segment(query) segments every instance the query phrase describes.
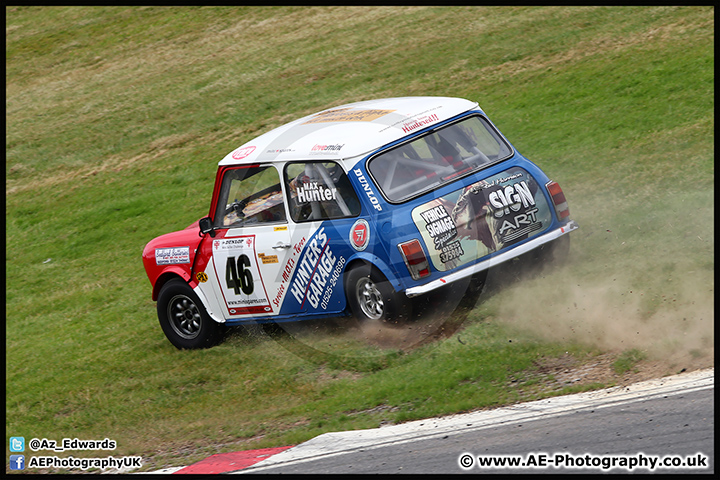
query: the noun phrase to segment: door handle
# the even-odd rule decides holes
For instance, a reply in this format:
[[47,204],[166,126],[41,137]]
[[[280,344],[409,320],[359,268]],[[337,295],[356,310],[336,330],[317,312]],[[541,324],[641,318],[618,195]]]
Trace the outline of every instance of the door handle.
[[277,242],[279,243],[272,247],[272,249],[278,250],[283,249],[287,249],[291,248],[292,245],[290,244],[285,244],[281,242]]

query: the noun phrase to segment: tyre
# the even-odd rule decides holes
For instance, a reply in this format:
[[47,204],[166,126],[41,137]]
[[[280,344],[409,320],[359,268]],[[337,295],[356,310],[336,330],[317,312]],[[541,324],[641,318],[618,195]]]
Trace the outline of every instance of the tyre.
[[345,281],[346,296],[353,316],[360,321],[368,321],[379,320],[389,324],[397,324],[411,319],[411,304],[408,298],[404,294],[396,292],[388,280],[378,271],[371,267],[364,265],[352,269],[346,274]]
[[217,344],[222,338],[224,331],[224,325],[219,324],[210,317],[197,296],[186,282],[181,279],[177,278],[169,281],[161,288],[158,298],[157,305],[158,318],[162,329],[169,341],[178,349],[195,349],[208,348]]

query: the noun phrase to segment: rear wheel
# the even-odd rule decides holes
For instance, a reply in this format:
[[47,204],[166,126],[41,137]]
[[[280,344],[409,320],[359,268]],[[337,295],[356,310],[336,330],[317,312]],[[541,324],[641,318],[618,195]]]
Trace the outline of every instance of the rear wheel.
[[222,338],[224,331],[224,326],[211,319],[199,299],[187,283],[178,278],[168,281],[161,289],[158,297],[157,306],[158,318],[162,329],[169,341],[178,349],[193,349],[208,348],[217,344]]
[[386,323],[395,324],[410,319],[411,315],[411,305],[408,299],[404,294],[396,292],[388,280],[377,270],[368,266],[360,266],[352,269],[346,274],[345,283],[346,294],[352,314],[359,320],[380,320]]

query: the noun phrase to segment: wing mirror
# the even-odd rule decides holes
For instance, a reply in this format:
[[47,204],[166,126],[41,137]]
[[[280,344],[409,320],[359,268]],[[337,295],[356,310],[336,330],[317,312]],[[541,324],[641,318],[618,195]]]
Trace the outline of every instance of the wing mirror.
[[199,220],[200,235],[204,235],[209,233],[211,237],[215,238],[216,233],[212,224],[212,220],[208,217],[205,217]]

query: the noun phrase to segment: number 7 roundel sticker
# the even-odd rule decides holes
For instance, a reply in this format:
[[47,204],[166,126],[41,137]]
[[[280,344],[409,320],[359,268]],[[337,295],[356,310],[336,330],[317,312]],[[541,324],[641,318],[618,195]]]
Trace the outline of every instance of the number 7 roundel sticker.
[[368,245],[370,232],[369,231],[369,225],[367,221],[363,219],[360,219],[355,222],[351,228],[349,236],[350,236],[350,242],[354,249],[361,251],[365,249]]

